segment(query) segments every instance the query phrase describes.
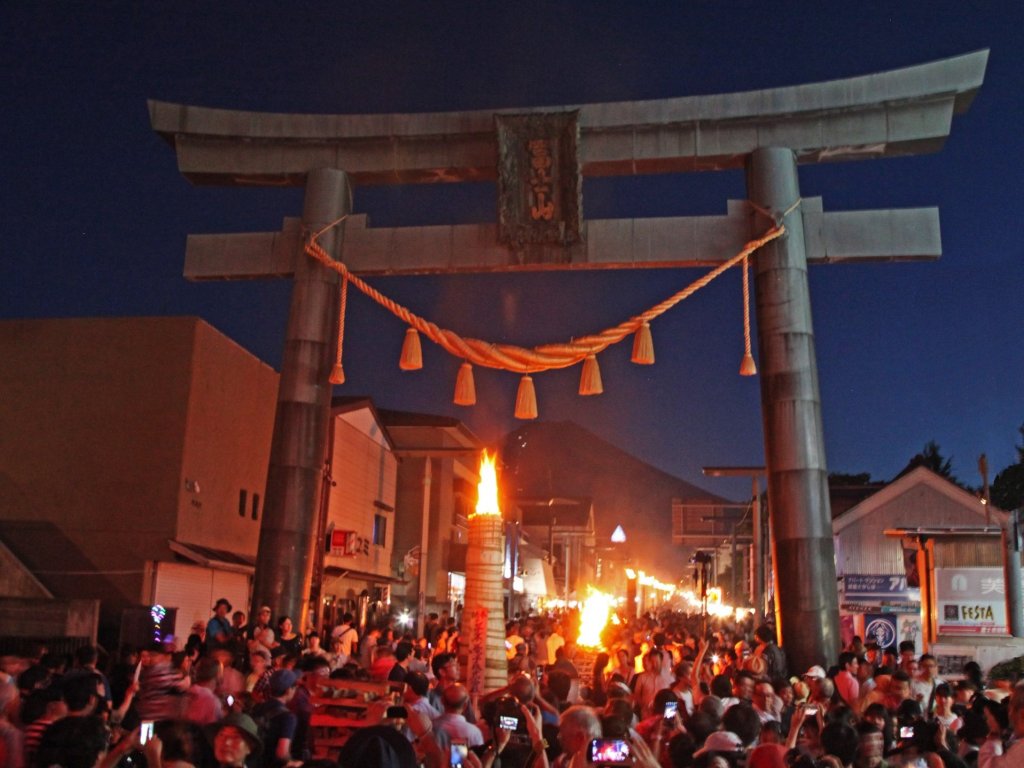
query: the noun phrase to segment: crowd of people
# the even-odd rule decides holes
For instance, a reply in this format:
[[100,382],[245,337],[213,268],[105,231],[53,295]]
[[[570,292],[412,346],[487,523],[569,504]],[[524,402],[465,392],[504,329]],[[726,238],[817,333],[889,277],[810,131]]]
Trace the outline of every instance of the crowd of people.
[[[497,690],[471,693],[464,681],[458,617],[430,614],[419,634],[392,617],[377,625],[360,628],[349,613],[324,632],[297,632],[292,620],[262,606],[251,622],[222,598],[208,621],[196,623],[182,650],[162,641],[103,662],[96,647],[81,647],[72,659],[38,648],[26,657],[4,657],[0,671],[0,768],[113,768],[204,768],[210,767],[293,768],[303,765],[502,768],[582,768],[589,765],[632,765],[649,768],[1024,768],[1024,684],[987,690],[977,665],[967,665],[954,683],[940,678],[936,659],[907,643],[888,649],[856,639],[836,656],[804,671],[790,669],[771,627],[716,620],[707,629],[700,617],[673,612],[608,626],[601,650],[575,647],[580,622],[577,613],[518,616],[507,624],[505,647],[509,684]],[[315,701],[326,678],[394,683],[395,696],[367,709],[366,722],[328,760],[317,746],[317,729],[310,726]]]

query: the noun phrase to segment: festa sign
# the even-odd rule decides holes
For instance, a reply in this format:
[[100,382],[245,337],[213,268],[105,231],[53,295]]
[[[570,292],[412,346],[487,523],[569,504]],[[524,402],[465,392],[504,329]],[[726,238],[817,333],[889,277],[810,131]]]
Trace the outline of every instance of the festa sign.
[[997,567],[977,568],[935,568],[935,577],[938,633],[948,635],[1008,635],[1005,596],[1004,574],[1002,569]]

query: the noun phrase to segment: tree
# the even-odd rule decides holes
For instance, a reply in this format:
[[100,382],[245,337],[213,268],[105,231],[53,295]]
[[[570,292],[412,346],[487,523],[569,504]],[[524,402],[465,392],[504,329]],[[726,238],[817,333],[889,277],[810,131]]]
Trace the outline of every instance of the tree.
[[[1024,507],[1024,443],[1017,446],[1018,458],[1017,463],[1010,465],[997,474],[991,486],[990,491],[992,503],[1000,509],[1011,511],[1019,508]],[[1018,430],[1024,439],[1024,423]]]
[[923,466],[959,486],[964,487],[952,474],[951,464],[952,456],[948,459],[942,455],[940,446],[933,440],[929,440],[921,452],[912,457],[904,469],[896,477],[902,477],[918,467]]

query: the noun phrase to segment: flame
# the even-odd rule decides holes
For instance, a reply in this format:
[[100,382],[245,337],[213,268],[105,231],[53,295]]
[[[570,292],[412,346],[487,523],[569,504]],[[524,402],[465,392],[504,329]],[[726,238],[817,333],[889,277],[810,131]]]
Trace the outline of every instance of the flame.
[[478,487],[478,498],[474,513],[470,517],[481,515],[496,516],[500,517],[501,513],[498,502],[498,491],[496,473],[496,454],[492,456],[485,450],[479,468],[480,481]]
[[593,648],[602,648],[603,646],[600,636],[608,622],[614,597],[588,585],[588,596],[584,602],[581,617],[580,631],[577,644],[581,646]]

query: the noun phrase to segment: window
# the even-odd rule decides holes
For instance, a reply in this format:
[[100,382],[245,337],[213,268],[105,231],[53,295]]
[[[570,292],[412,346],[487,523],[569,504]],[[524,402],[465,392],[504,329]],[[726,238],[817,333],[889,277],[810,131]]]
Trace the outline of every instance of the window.
[[239,516],[244,518],[246,514],[247,510],[247,491],[241,488],[239,498],[239,507],[238,505]]
[[258,520],[259,516],[259,510],[260,498],[259,494],[254,493],[252,498],[251,517],[252,520]]
[[384,515],[376,514],[374,516],[373,535],[372,540],[374,545],[381,546],[386,546],[386,535],[387,519]]

